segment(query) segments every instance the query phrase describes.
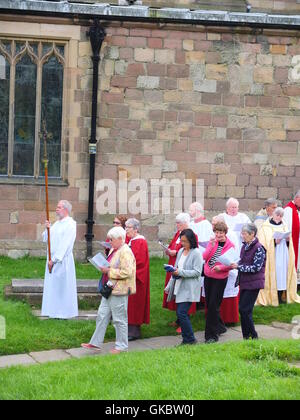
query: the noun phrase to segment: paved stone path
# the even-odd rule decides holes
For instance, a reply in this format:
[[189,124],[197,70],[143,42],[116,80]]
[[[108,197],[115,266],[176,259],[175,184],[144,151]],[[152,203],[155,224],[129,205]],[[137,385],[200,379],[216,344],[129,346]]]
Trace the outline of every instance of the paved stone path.
[[[99,356],[109,354],[109,351],[114,348],[114,342],[108,342],[103,345],[101,351],[81,348],[76,348],[64,350],[54,350],[38,352],[32,352],[28,354],[5,356],[0,357],[0,369],[20,365],[26,366],[31,365],[36,365],[51,362],[55,362],[74,358],[77,359],[89,356]],[[129,352],[154,350],[173,347],[181,343],[181,336],[167,336],[165,337],[157,337],[139,340],[129,343]],[[256,328],[260,338],[265,339],[291,339],[292,324],[286,324],[275,322],[271,326],[261,325],[257,325]],[[229,328],[226,334],[222,335],[219,342],[222,343],[242,340],[241,327],[238,326]],[[204,343],[204,331],[195,333],[195,335],[200,345]],[[297,363],[292,366],[300,367]]]

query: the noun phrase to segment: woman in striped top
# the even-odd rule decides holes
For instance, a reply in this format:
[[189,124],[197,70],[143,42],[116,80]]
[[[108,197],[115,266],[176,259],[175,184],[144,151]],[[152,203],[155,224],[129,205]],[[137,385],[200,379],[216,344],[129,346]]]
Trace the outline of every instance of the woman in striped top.
[[230,248],[234,248],[234,244],[227,238],[228,226],[223,222],[218,222],[214,227],[215,237],[210,240],[210,242],[203,255],[203,259],[205,260],[204,271],[204,284],[206,300],[207,312],[205,336],[206,343],[217,342],[220,335],[226,332],[226,328],[220,316],[220,307],[222,303],[225,288],[227,283],[229,271],[231,270],[231,267],[225,266],[218,262],[218,258],[227,252]]

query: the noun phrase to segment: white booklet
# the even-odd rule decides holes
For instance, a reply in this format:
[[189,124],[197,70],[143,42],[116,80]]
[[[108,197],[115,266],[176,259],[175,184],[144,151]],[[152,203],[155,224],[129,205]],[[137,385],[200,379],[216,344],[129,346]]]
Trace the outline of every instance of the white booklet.
[[280,239],[280,240],[284,239],[288,240],[290,238],[291,232],[274,232],[273,238],[276,239]]
[[89,258],[88,260],[97,270],[101,271],[100,268],[101,267],[108,267],[110,266],[108,262],[105,257],[104,257],[102,253],[97,253],[93,258]]
[[240,224],[236,224],[233,229],[233,231],[237,232],[241,232],[243,227],[246,223],[238,223]]
[[231,248],[224,254],[220,256],[216,261],[226,266],[230,266],[232,263],[236,263],[238,262],[240,258],[238,254],[235,250]]

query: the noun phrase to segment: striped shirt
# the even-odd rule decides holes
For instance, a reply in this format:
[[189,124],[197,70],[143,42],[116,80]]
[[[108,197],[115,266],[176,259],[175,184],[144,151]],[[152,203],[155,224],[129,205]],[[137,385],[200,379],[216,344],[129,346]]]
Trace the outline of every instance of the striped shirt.
[[216,263],[218,259],[221,255],[222,250],[226,242],[219,242],[218,245],[217,249],[212,257],[208,263],[209,267],[212,268]]

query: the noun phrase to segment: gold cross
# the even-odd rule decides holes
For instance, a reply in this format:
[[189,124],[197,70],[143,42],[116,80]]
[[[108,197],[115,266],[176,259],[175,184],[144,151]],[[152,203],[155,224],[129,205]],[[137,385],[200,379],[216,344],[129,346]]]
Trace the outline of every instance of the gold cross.
[[46,121],[47,120],[43,119],[42,124],[42,130],[39,134],[39,138],[44,141],[44,157],[43,162],[45,166],[45,168],[48,167],[48,163],[47,148],[47,141],[52,139],[53,138],[53,134],[52,133],[48,133],[46,126]]

